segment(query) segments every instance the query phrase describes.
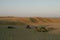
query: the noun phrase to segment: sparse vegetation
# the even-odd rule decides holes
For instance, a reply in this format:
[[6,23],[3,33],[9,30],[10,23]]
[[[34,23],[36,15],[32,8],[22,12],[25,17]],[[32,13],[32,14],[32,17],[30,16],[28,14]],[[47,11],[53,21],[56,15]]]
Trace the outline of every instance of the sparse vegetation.
[[20,22],[8,21],[0,20],[0,25],[17,25],[15,24],[22,25],[26,25],[24,23]]

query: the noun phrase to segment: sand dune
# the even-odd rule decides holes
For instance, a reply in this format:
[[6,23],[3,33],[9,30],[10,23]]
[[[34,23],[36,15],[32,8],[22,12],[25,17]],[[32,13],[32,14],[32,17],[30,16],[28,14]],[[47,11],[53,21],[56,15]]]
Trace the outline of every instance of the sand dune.
[[19,21],[26,24],[35,25],[45,24],[56,23],[60,23],[60,18],[48,18],[36,17],[0,17],[0,20],[12,21],[16,22]]
[[[20,22],[26,24],[37,26],[42,25],[48,25],[48,27],[53,27],[57,29],[58,30],[54,30],[49,33],[55,33],[56,35],[57,32],[60,33],[60,18],[48,18],[36,17],[0,17],[0,21],[5,21],[12,22]],[[3,23],[4,23],[5,22],[3,22]]]

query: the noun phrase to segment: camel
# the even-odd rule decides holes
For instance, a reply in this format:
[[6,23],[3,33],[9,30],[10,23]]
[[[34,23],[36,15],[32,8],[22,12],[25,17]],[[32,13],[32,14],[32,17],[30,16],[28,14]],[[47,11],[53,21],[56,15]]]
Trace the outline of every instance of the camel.
[[42,32],[48,32],[48,31],[45,27],[41,27],[40,30]]
[[41,32],[48,32],[48,30],[44,27],[40,27],[38,30],[38,27],[35,27],[36,31]]

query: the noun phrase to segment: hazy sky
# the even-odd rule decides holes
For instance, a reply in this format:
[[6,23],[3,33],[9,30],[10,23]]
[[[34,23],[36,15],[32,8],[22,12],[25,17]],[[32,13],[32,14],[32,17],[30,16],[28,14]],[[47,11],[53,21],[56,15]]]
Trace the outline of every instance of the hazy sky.
[[48,17],[60,17],[60,0],[0,0],[0,16],[35,16]]

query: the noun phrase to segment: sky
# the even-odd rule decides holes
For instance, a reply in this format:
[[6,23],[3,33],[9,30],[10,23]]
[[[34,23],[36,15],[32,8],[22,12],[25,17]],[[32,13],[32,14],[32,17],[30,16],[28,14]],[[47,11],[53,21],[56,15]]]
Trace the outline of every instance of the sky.
[[0,16],[12,16],[25,17],[60,17],[60,0],[0,0]]

